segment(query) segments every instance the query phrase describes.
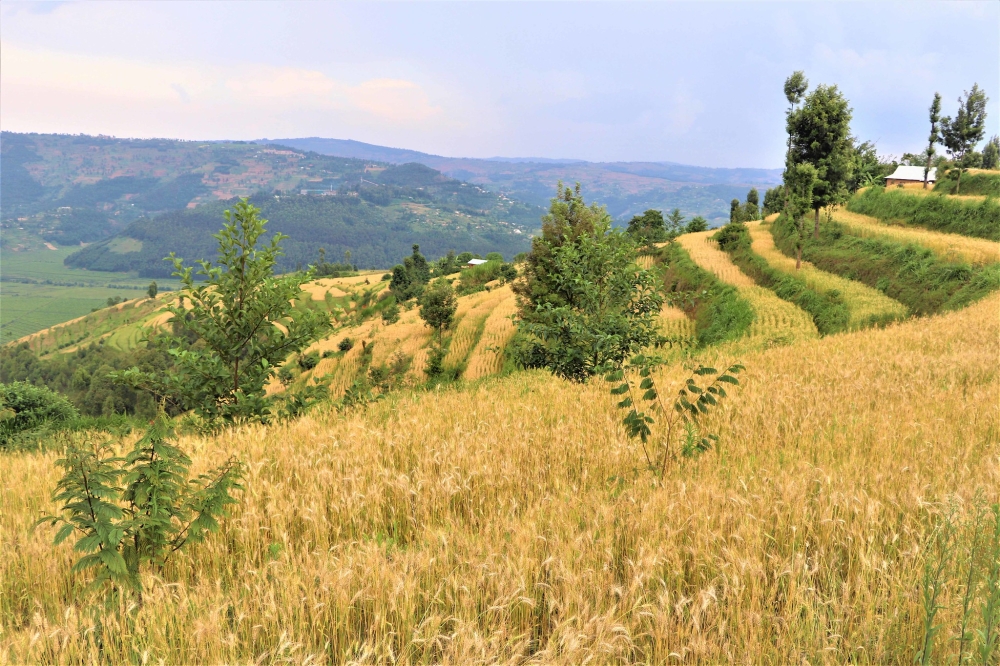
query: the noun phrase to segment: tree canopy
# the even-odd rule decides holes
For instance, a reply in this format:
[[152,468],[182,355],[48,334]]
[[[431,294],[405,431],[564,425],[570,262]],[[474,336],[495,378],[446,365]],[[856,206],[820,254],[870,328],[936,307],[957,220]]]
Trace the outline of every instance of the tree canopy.
[[662,297],[656,292],[653,274],[635,266],[636,245],[628,234],[612,228],[610,215],[601,207],[584,203],[578,184],[574,190],[561,184],[543,221],[543,233],[533,240],[532,250],[524,261],[524,277],[515,284],[519,309],[518,326],[523,345],[519,351],[521,363],[530,367],[544,367],[563,378],[582,382],[610,365],[619,364],[657,338],[654,320],[662,305]]

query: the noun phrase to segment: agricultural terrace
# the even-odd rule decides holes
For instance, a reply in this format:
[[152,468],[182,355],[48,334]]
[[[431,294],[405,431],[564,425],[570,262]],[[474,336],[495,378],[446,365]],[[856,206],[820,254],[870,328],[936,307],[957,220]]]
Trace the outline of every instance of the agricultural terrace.
[[[316,280],[296,307],[326,309],[337,323],[333,333],[301,353],[319,358],[313,368],[291,360],[292,377],[269,384],[270,394],[323,381],[336,397],[379,368],[397,384],[381,399],[350,410],[323,405],[300,418],[268,426],[247,424],[212,436],[180,435],[178,445],[192,453],[195,473],[232,454],[248,463],[242,499],[217,535],[174,556],[158,576],[147,575],[142,605],[104,614],[85,604],[87,578],[70,572],[71,545],[51,546],[51,533],[28,530],[40,512],[53,510],[49,495],[59,476],[57,451],[12,452],[0,457],[0,532],[13,538],[0,540],[0,662],[106,661],[235,662],[239,661],[459,663],[495,662],[910,663],[925,634],[928,565],[943,561],[935,623],[950,637],[969,616],[962,613],[963,558],[932,550],[942,530],[954,525],[954,552],[968,548],[971,526],[1000,486],[1000,294],[974,295],[961,308],[821,337],[809,313],[751,280],[705,232],[682,235],[677,243],[640,258],[642,266],[670,272],[665,256],[707,285],[701,306],[666,305],[659,318],[663,334],[686,341],[652,378],[665,395],[681,388],[694,361],[722,367],[739,360],[748,368],[728,399],[701,424],[721,437],[712,452],[668,466],[661,486],[644,473],[641,447],[625,437],[615,399],[601,380],[579,386],[540,371],[511,372],[504,349],[514,335],[515,299],[510,287],[494,282],[459,298],[454,324],[443,336],[445,375],[470,380],[423,388],[433,333],[410,306],[392,324],[381,316],[389,295],[380,275]],[[856,319],[905,307],[883,291],[809,264],[797,272],[773,221],[749,225],[753,249],[772,267],[822,292],[839,291]],[[843,210],[833,213],[848,235],[888,238],[989,269],[1000,255],[995,242],[894,225]],[[87,326],[112,345],[136,346],[143,331],[166,322],[154,302],[94,314],[28,340],[41,354],[65,352]],[[747,314],[744,331],[713,345],[699,337],[727,307]],[[934,657],[957,659],[958,641],[940,640]]]
[[[11,537],[0,541],[0,658],[13,663],[158,660],[209,663],[246,661],[479,663],[483,661],[768,663],[819,662],[910,663],[923,634],[923,551],[944,512],[972,515],[976,490],[1000,487],[999,295],[960,311],[819,339],[803,334],[789,346],[746,352],[743,386],[706,424],[722,436],[717,452],[669,470],[662,488],[635,471],[642,453],[621,434],[618,411],[600,381],[580,386],[533,371],[432,392],[402,391],[356,412],[322,410],[285,425],[239,427],[212,437],[184,436],[178,444],[193,453],[195,470],[233,454],[249,462],[244,499],[218,535],[172,559],[161,577],[147,579],[143,605],[96,618],[84,604],[86,580],[69,571],[70,543],[51,549],[49,533],[28,531],[58,478],[57,451],[0,456],[0,532]],[[944,586],[936,622],[949,632],[961,620],[960,586]],[[698,257],[739,281],[701,238],[687,240]],[[678,386],[688,374],[679,364],[656,377],[662,387]],[[940,658],[955,656],[958,642],[940,641]],[[733,356],[709,351],[704,360],[727,363]],[[469,300],[464,317],[476,317],[476,301]]]

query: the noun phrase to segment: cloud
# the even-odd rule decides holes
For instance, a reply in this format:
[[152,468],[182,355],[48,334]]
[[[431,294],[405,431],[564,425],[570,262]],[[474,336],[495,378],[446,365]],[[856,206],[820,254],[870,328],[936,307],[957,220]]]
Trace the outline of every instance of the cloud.
[[[144,116],[153,125],[163,125],[158,134],[205,137],[205,125],[229,126],[226,135],[254,136],[260,126],[283,116],[326,118],[328,123],[340,118],[353,124],[425,128],[444,118],[444,108],[433,103],[424,88],[416,82],[399,78],[374,78],[357,83],[335,79],[318,70],[251,63],[223,66],[204,66],[188,63],[162,63],[25,48],[4,41],[0,42],[0,91],[4,100],[3,126],[7,129],[39,129],[37,120],[55,117],[54,109],[60,109],[73,127],[46,127],[46,131],[114,132],[112,120],[127,118],[126,126],[139,127]],[[171,116],[184,119],[172,132],[167,124],[157,122]]]
[[424,120],[443,113],[441,107],[433,106],[424,90],[416,84],[410,81],[395,79],[374,79],[346,89],[346,97],[356,107],[379,117],[399,123],[405,123]]

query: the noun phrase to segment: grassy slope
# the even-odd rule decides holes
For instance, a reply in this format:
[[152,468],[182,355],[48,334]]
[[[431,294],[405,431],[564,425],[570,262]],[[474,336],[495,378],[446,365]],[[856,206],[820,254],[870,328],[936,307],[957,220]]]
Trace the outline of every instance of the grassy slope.
[[681,235],[677,242],[690,254],[691,259],[701,268],[715,274],[722,282],[735,288],[741,298],[749,304],[753,314],[753,322],[747,330],[745,340],[739,341],[739,349],[765,348],[816,337],[818,332],[810,316],[797,306],[780,298],[772,291],[758,285],[738,268],[711,238],[713,231]]
[[[963,172],[961,180],[960,195],[983,195],[996,197],[1000,195],[1000,171],[990,170],[973,169]],[[954,194],[957,183],[957,172],[953,175],[950,170],[943,179],[936,181],[933,191],[939,193]]]
[[[4,251],[2,259],[3,282],[0,291],[0,341],[6,343],[32,333],[87,314],[94,308],[104,307],[109,296],[130,299],[144,297],[149,281],[124,274],[72,269],[65,266],[61,261],[76,248],[61,248],[57,250],[44,249],[22,252]],[[173,285],[173,281],[158,280],[162,288]]]
[[[0,533],[11,536],[0,541],[0,659],[16,663],[161,660],[172,662],[321,661],[538,662],[669,662],[673,652],[706,663],[867,662],[909,664],[922,636],[921,553],[947,494],[967,500],[979,489],[998,486],[1000,297],[994,296],[961,312],[747,354],[744,385],[708,423],[722,435],[720,450],[669,472],[662,488],[635,472],[642,451],[624,441],[607,387],[558,382],[541,373],[521,373],[456,390],[408,393],[343,416],[326,410],[284,426],[239,428],[212,438],[182,437],[199,470],[234,453],[250,464],[245,498],[221,533],[169,563],[161,578],[147,578],[143,606],[120,609],[81,604],[88,578],[69,573],[70,543],[52,549],[48,530],[27,531],[39,512],[55,510],[47,495],[58,477],[55,452],[0,456]],[[946,640],[957,624],[959,582],[943,587],[940,640],[932,662],[954,661],[958,642]],[[676,367],[660,378],[662,388],[675,387],[686,375]]]
[[941,232],[957,234],[996,241],[1000,241],[1000,203],[992,199],[986,199],[978,202],[958,199],[946,196],[913,195],[902,189],[884,189],[880,187],[872,187],[854,196],[847,204],[848,211],[873,217],[883,222],[902,223]]
[[796,270],[794,259],[785,255],[775,246],[769,223],[749,223],[748,227],[752,240],[752,250],[763,259],[775,270],[795,277],[803,282],[812,290],[824,293],[836,290],[849,309],[848,327],[854,329],[878,322],[888,321],[906,316],[907,312],[905,306],[882,293],[860,282],[846,279],[837,275],[819,270],[806,261]]
[[[883,233],[877,223],[869,218],[862,221],[861,230],[866,236],[853,235],[857,227],[853,224],[841,224],[838,220],[864,216],[841,212],[834,216],[835,223],[821,225],[819,239],[807,238],[802,256],[822,270],[863,282],[905,305],[912,313],[920,315],[961,308],[1000,288],[1000,263],[970,264],[960,256],[948,255],[926,248],[922,239],[928,239],[927,245],[937,248],[951,243],[952,235],[920,230],[920,234],[900,234],[901,241]],[[776,246],[789,256],[794,256],[795,232],[793,227],[780,218],[772,224],[771,229]],[[998,256],[996,243],[979,239],[965,239],[975,242],[975,248],[985,244],[994,257]]]

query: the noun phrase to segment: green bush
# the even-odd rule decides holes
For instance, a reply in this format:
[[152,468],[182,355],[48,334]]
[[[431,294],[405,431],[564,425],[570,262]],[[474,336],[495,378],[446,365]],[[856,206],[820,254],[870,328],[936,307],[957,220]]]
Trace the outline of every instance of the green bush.
[[[962,177],[959,195],[980,195],[1000,197],[1000,171],[972,173],[965,172]],[[940,179],[936,183],[933,190],[944,194],[955,194],[958,178],[957,170],[950,170]]]
[[810,288],[805,282],[771,267],[765,259],[752,251],[752,240],[745,224],[728,224],[713,236],[723,250],[729,253],[732,260],[739,268],[761,286],[772,290],[778,297],[795,304],[810,314],[820,333],[826,335],[846,330],[849,322],[850,311],[840,294],[834,291],[820,293]]
[[47,388],[34,386],[23,382],[15,382],[7,384],[0,384],[0,448],[12,447],[43,428],[73,420],[78,417],[78,412],[65,397]]
[[318,352],[310,352],[300,356],[297,363],[300,368],[305,371],[313,369],[318,365],[320,358]]
[[353,347],[354,343],[350,337],[345,337],[339,342],[337,346],[339,351],[344,352],[350,351]]
[[686,312],[695,318],[697,341],[700,347],[737,339],[745,334],[755,319],[755,314],[750,304],[741,296],[736,288],[721,282],[711,273],[698,266],[679,243],[670,243],[661,249],[660,256],[666,267],[664,278],[667,291],[684,293],[689,296],[683,306]]
[[[828,223],[821,226],[819,239],[807,238],[803,250],[803,258],[822,270],[864,283],[883,292],[906,306],[912,314],[923,315],[962,308],[1000,288],[1000,264],[996,263],[985,266],[972,266],[967,263],[943,260],[929,250],[913,244],[905,244],[882,238],[864,238],[852,235],[840,224]],[[793,224],[782,215],[771,227],[777,247],[788,256],[794,256],[797,233]]]
[[[978,203],[940,196],[913,195],[904,190],[889,190],[879,187],[871,187],[851,199],[847,206],[849,211],[874,217],[885,222],[899,220],[908,224],[938,231],[1000,241],[1000,204],[996,201],[988,199]],[[962,193],[966,193],[963,182]]]

